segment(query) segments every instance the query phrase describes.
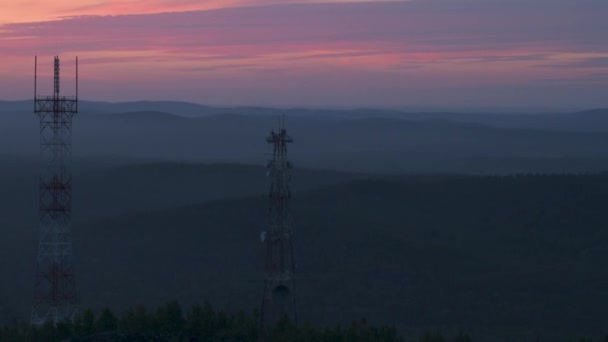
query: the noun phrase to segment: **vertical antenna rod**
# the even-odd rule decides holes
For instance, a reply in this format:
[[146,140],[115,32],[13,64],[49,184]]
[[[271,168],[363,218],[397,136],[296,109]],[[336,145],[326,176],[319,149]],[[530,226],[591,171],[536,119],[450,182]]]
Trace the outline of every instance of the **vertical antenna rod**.
[[78,65],[78,56],[76,56],[76,113],[78,110],[78,102],[79,86]]
[[262,302],[261,317],[261,326],[272,326],[281,318],[286,317],[297,324],[297,317],[294,273],[295,269],[293,250],[293,231],[290,204],[291,193],[290,188],[291,173],[292,166],[287,157],[287,146],[294,141],[287,133],[283,120],[280,124],[279,134],[272,131],[266,140],[273,147],[272,158],[268,163],[268,172],[270,179],[268,218],[268,232],[262,233],[266,251],[265,266],[264,290]]
[[54,59],[54,96],[58,97],[60,92],[60,64],[59,57],[56,56]]
[[[37,56],[35,56],[35,69],[34,86],[34,99],[38,98],[37,97]],[[36,109],[36,105],[34,100],[34,110]]]
[[73,117],[78,111],[78,100],[74,97],[60,96],[60,64],[59,57],[54,58],[53,96],[39,97],[37,91],[37,56],[35,62],[35,83],[34,112],[40,117],[40,151],[42,162],[39,191],[39,237],[35,289],[31,320],[32,325],[54,324],[74,318],[77,301],[72,251],[71,219],[72,201],[71,155],[72,143],[71,138]]

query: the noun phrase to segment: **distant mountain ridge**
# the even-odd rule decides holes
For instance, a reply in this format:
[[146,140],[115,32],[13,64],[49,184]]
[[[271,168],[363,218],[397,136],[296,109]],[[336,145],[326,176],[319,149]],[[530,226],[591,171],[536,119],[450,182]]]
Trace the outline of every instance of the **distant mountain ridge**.
[[[461,122],[481,124],[498,127],[515,128],[528,128],[558,130],[587,131],[608,131],[608,108],[600,108],[568,113],[552,113],[548,112],[532,114],[510,113],[477,113],[437,111],[414,111],[379,109],[353,109],[281,108],[240,106],[232,107],[216,107],[187,102],[171,101],[143,101],[119,102],[81,101],[80,107],[81,113],[96,114],[120,114],[138,112],[162,112],[185,117],[200,117],[212,115],[232,114],[253,115],[265,115],[278,116],[284,114],[289,116],[329,117],[341,119],[347,119],[377,117],[384,117],[417,121],[432,121]],[[0,111],[30,111],[34,107],[31,99],[22,101],[0,101]]]
[[[600,171],[608,169],[608,110],[601,109],[565,114],[406,113],[377,110],[268,109],[254,107],[232,108],[216,108],[193,104],[172,102],[133,102],[122,104],[99,103],[83,101],[80,112],[73,122],[74,156],[102,155],[149,160],[215,162],[260,163],[270,149],[264,138],[271,129],[280,127],[281,116],[285,114],[288,131],[296,141],[290,148],[290,156],[297,165],[313,168],[366,172],[395,173],[462,173],[562,172]],[[33,112],[32,101],[0,103],[4,132],[0,136],[0,154],[33,155],[39,152],[38,119]]]
[[597,108],[599,109],[595,109],[578,112],[577,114],[582,115],[596,115],[601,116],[603,117],[608,116],[608,108]]
[[151,120],[164,122],[168,122],[178,120],[186,120],[189,118],[182,116],[176,115],[171,113],[159,111],[135,111],[131,112],[125,112],[113,114],[104,113],[98,116],[103,116],[104,119],[125,121],[142,122]]

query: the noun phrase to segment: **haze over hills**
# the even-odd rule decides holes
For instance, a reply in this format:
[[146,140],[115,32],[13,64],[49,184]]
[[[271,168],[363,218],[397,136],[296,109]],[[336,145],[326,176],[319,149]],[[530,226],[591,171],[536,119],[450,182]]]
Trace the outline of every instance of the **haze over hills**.
[[[267,149],[264,138],[270,129],[278,127],[281,113],[286,113],[288,129],[297,141],[289,152],[300,166],[348,171],[391,173],[454,173],[568,172],[600,171],[608,168],[608,109],[566,114],[513,114],[411,113],[376,110],[323,110],[244,108],[216,108],[184,103],[152,102],[138,102],[113,104],[85,102],[74,123],[75,156],[95,156],[100,155],[151,160],[210,162],[260,163]],[[0,154],[38,155],[38,121],[27,102],[3,102],[0,107],[5,122],[0,140]]]
[[[444,110],[419,108],[397,109],[375,108],[354,108],[350,109],[330,108],[313,108],[299,107],[283,108],[240,106],[208,106],[189,102],[169,101],[143,101],[121,102],[80,101],[80,109],[83,114],[118,114],[132,112],[163,112],[186,117],[197,117],[222,114],[263,115],[301,115],[311,117],[317,116],[349,119],[372,117],[387,117],[418,121],[431,120],[439,120],[485,124],[498,127],[549,129],[587,131],[599,130],[603,131],[608,130],[608,108],[598,108],[581,111],[558,111],[546,109],[530,112],[495,110],[490,109],[481,111],[477,110],[466,111],[461,109]],[[32,112],[33,103],[30,99],[22,101],[0,101],[0,111],[5,112],[17,111]]]
[[[99,162],[88,159],[76,159],[73,178],[74,216],[76,220],[88,220],[109,217],[130,212],[151,211],[175,206],[195,204],[218,199],[266,194],[267,190],[266,168],[262,165],[169,163],[147,162],[143,163],[127,162],[123,160]],[[4,190],[13,195],[3,206],[8,212],[0,218],[6,226],[22,224],[25,217],[36,216],[38,208],[38,193],[39,163],[7,157],[0,159],[0,177],[5,180]],[[307,191],[350,180],[370,177],[364,174],[296,169],[292,175],[299,181],[293,184],[293,192]]]

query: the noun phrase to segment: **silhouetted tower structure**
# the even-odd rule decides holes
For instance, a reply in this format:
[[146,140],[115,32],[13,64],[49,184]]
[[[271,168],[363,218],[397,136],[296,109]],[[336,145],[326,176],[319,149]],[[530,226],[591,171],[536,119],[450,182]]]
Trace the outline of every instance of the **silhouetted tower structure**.
[[40,151],[42,162],[39,189],[39,237],[34,302],[31,319],[31,324],[40,325],[48,322],[55,323],[74,318],[77,301],[73,260],[72,255],[71,214],[72,208],[72,179],[71,175],[72,125],[73,116],[78,112],[78,58],[76,58],[76,95],[72,97],[60,96],[60,61],[58,57],[54,57],[54,90],[52,96],[39,97],[37,93],[37,56],[35,62],[35,113],[40,117]]
[[272,157],[267,164],[270,183],[267,232],[263,233],[263,240],[266,249],[265,266],[265,279],[261,315],[262,326],[270,326],[286,315],[292,322],[297,322],[294,270],[293,239],[293,229],[290,208],[290,173],[292,166],[287,157],[288,144],[293,142],[292,138],[288,135],[284,127],[276,134],[273,129],[267,138],[267,142],[272,145]]

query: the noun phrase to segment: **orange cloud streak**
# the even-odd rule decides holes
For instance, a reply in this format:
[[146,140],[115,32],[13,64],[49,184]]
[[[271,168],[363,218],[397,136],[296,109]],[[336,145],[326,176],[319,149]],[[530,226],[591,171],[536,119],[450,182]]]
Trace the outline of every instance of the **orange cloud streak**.
[[[56,0],[52,1],[36,0],[21,1],[17,0],[5,0],[0,3],[0,24],[34,22],[53,20],[67,17],[82,16],[108,16],[176,12],[209,10],[227,8],[271,5],[276,4],[301,3],[338,3],[373,2],[369,0],[203,0],[119,0]],[[407,0],[388,0],[392,1],[409,1]]]

